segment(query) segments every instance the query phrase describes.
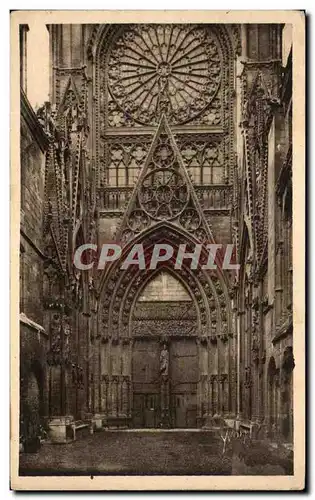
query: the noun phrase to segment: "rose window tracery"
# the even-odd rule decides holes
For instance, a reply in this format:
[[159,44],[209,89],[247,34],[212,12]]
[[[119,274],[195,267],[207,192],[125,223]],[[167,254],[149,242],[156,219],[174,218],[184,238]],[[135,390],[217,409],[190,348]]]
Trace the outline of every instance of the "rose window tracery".
[[126,27],[114,44],[109,55],[108,64],[108,84],[111,95],[127,119],[131,118],[141,124],[156,125],[162,113],[166,113],[170,124],[181,124],[197,117],[207,108],[215,96],[220,85],[222,71],[220,50],[214,35],[208,27],[192,25],[137,25]]
[[161,137],[159,141],[159,143],[156,147],[153,154],[153,161],[157,167],[161,167],[164,168],[170,167],[173,163],[175,159],[175,156],[174,151],[170,145],[169,142],[168,138]]
[[159,168],[147,174],[143,180],[139,193],[139,200],[142,207],[153,219],[160,220],[168,220],[176,217],[183,211],[187,204],[189,199],[189,194],[186,182],[182,174],[174,169],[170,169],[166,170]]

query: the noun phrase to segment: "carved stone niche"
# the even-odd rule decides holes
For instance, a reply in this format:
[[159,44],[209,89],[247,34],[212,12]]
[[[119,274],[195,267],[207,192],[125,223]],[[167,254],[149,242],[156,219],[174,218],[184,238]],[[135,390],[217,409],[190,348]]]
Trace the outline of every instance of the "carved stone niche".
[[131,341],[130,337],[122,337],[121,339],[122,345],[129,345]]
[[225,322],[222,326],[222,331],[219,336],[222,342],[225,343],[227,342],[229,338],[227,325]]
[[249,366],[248,365],[245,369],[245,381],[244,385],[246,388],[250,388],[252,385],[252,380],[251,367]]
[[269,309],[269,298],[268,294],[266,294],[262,297],[261,302],[262,308],[264,313],[268,311]]
[[217,342],[217,335],[214,333],[212,333],[210,337],[210,341],[212,344],[216,344]]
[[216,305],[215,300],[212,296],[209,301],[209,306],[211,310],[212,311],[216,309]]
[[284,351],[282,365],[283,370],[287,373],[288,373],[292,372],[295,366],[295,362],[294,359],[292,346],[287,346]]
[[258,364],[259,362],[259,358],[260,344],[258,336],[256,333],[254,333],[252,339],[252,344],[251,348],[252,356],[252,360],[254,364]]
[[252,309],[255,309],[253,310],[258,311],[259,307],[259,299],[257,295],[253,300],[252,303]]
[[222,385],[223,384],[228,380],[228,376],[227,373],[222,373],[221,375],[220,373],[219,380]]
[[229,337],[228,333],[221,333],[220,336],[221,341],[224,343],[226,343],[228,341]]

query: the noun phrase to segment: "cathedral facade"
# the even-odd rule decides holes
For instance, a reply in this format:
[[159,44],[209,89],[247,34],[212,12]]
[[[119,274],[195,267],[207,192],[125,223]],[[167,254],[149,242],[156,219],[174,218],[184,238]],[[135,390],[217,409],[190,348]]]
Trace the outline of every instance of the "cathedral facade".
[[[34,112],[27,98],[26,59],[27,25],[20,25],[21,93],[21,213],[20,272],[20,432],[23,442],[45,435],[55,443],[76,439],[81,428],[192,428],[220,426],[222,422],[232,422],[250,432],[272,439],[293,441],[292,248],[292,49],[283,57],[285,26],[276,24],[226,25],[155,24],[139,25],[65,25],[47,25],[50,43],[50,99]],[[99,249],[112,242],[120,245],[122,259],[138,244],[151,256],[155,245],[170,245],[178,250],[182,244],[189,255],[178,270],[172,259],[162,261],[153,269],[121,266],[121,259],[107,263],[101,270],[87,258],[86,270],[79,270],[73,261],[76,250],[83,244]],[[226,270],[219,259],[215,270],[191,265],[195,244],[201,245],[201,261],[206,259],[206,245],[233,246],[233,262],[240,265]]]

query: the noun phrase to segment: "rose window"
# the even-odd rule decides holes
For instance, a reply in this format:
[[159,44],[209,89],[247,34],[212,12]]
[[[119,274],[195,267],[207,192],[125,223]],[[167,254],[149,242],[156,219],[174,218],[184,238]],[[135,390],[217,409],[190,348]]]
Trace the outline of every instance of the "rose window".
[[182,124],[200,115],[208,106],[217,93],[221,79],[221,53],[215,38],[207,26],[185,25],[137,25],[126,28],[114,43],[109,55],[108,66],[108,84],[112,96],[122,111],[126,118],[131,118],[139,123],[156,125],[162,113],[166,114],[170,124]]

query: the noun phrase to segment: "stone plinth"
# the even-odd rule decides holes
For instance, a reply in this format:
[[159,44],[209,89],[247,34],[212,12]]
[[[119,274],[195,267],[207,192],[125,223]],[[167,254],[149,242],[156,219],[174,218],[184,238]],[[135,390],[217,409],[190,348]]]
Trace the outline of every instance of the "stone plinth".
[[76,437],[75,434],[75,422],[73,416],[61,416],[59,417],[54,417],[50,419],[49,424],[49,438],[51,443],[65,443],[69,442],[74,441]]

